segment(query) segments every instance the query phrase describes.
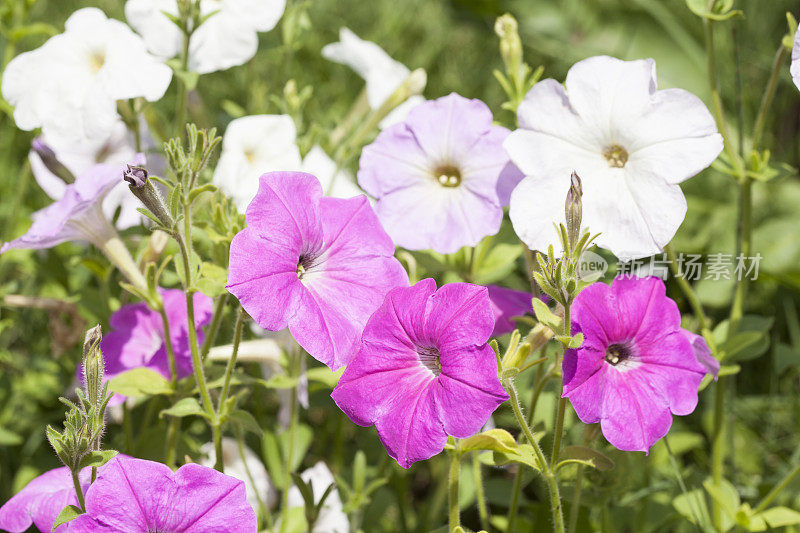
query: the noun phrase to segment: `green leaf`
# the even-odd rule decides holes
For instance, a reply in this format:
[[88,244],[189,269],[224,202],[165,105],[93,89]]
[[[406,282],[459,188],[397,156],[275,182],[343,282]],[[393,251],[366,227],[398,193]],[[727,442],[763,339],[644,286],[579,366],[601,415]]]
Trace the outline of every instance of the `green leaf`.
[[289,389],[294,387],[298,384],[298,379],[294,377],[291,377],[285,374],[275,374],[267,380],[262,381],[261,384],[268,389]]
[[523,252],[523,246],[519,244],[513,244],[501,243],[495,245],[485,256],[481,258],[479,264],[473,266],[473,270],[475,278],[475,282],[482,285],[494,283],[500,280],[507,278],[512,271],[516,268],[516,262]]
[[227,419],[228,422],[237,425],[246,431],[249,431],[259,436],[263,436],[264,433],[253,415],[246,411],[239,410],[231,412]]
[[735,488],[729,481],[722,479],[718,487],[710,477],[703,482],[703,486],[709,494],[721,507],[727,516],[735,521],[741,502],[738,492]]
[[196,287],[205,295],[213,298],[225,292],[225,286],[227,282],[228,273],[226,269],[209,262],[202,262],[200,270],[199,278],[196,283]]
[[173,390],[170,383],[160,374],[152,370],[145,368],[137,368],[121,373],[108,381],[109,392],[117,393],[125,396],[136,397],[149,396],[162,394],[167,395],[172,394]]
[[800,524],[800,513],[787,507],[778,506],[768,509],[757,515],[764,519],[771,528],[776,528],[796,525]]
[[615,464],[610,458],[598,451],[584,446],[569,446],[562,449],[559,454],[560,460],[559,464],[557,468],[561,467],[563,463],[576,462],[593,467],[600,471],[605,471],[613,469]]
[[[493,461],[496,466],[501,466],[513,462],[525,465],[537,471],[541,471],[541,467],[530,444],[521,444],[515,453],[493,452]],[[538,440],[542,435],[537,434],[535,436]]]
[[733,337],[728,339],[729,323],[725,321],[715,328],[714,337],[723,336],[724,342],[720,343],[719,349],[725,361],[731,362],[736,361],[744,361],[754,359],[765,353],[769,347],[770,341],[768,334],[773,324],[773,318],[750,315],[742,318],[737,331]]
[[62,509],[56,518],[53,526],[51,531],[55,531],[59,526],[72,520],[83,514],[83,511],[78,507],[74,505],[68,505]]
[[160,412],[160,417],[169,416],[181,418],[194,415],[201,416],[208,418],[208,415],[196,398],[192,397],[188,397],[180,400],[171,407]]
[[11,431],[0,426],[0,446],[14,446],[23,443],[23,438],[19,435]]
[[461,441],[459,448],[460,452],[466,452],[476,450],[488,450],[513,454],[518,453],[519,448],[513,436],[507,431],[503,429],[497,428],[480,433]]
[[533,298],[532,303],[535,316],[539,322],[549,327],[555,332],[560,332],[561,330],[563,320],[552,312],[548,306],[540,298]]
[[327,366],[321,366],[308,369],[306,375],[309,382],[316,382],[322,384],[328,388],[332,389],[335,387],[344,371],[344,368],[343,368],[333,373]]
[[702,490],[696,489],[679,495],[673,499],[672,504],[678,513],[693,524],[703,525],[711,523],[711,519],[706,498]]
[[119,453],[117,450],[102,450],[100,451],[90,451],[81,459],[80,468],[90,467],[99,467],[105,464]]

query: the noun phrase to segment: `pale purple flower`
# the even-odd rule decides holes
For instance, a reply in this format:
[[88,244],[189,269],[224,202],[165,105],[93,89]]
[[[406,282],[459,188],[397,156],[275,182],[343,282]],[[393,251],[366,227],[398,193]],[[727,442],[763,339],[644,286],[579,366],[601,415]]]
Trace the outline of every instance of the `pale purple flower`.
[[720,361],[713,356],[711,350],[703,337],[682,328],[681,332],[691,343],[695,355],[699,363],[705,368],[707,373],[713,376],[716,381],[721,367]]
[[376,201],[376,212],[382,224],[397,245],[411,250],[432,249],[441,253],[452,253],[464,246],[474,246],[484,237],[498,233],[503,215],[503,206],[508,205],[510,193],[523,176],[511,162],[501,144],[510,133],[506,128],[492,125],[492,113],[481,100],[470,100],[453,93],[448,96],[420,104],[410,111],[405,121],[383,130],[372,144],[364,148],[359,164],[358,183]]
[[[37,249],[50,248],[67,241],[87,241],[102,249],[108,240],[116,236],[116,232],[103,213],[102,205],[105,198],[121,181],[123,165],[98,164],[94,166],[76,178],[74,183],[66,186],[61,197],[46,208],[34,213],[32,225],[26,234],[0,247],[0,254],[12,248],[22,248]],[[141,159],[137,159],[132,163],[136,164]]]
[[698,401],[698,388],[707,371],[698,360],[691,342],[680,326],[680,314],[676,303],[667,297],[664,282],[655,277],[641,278],[627,276],[616,278],[610,286],[600,283],[591,284],[579,294],[572,307],[573,330],[583,332],[584,340],[581,348],[566,350],[563,363],[563,396],[568,397],[578,416],[585,423],[600,423],[603,434],[610,443],[621,450],[647,452],[655,442],[666,435],[672,423],[672,415],[687,415],[694,411]]
[[247,228],[235,236],[231,245],[228,289],[262,328],[273,331],[288,328],[296,340],[309,354],[335,370],[347,363],[356,351],[364,324],[391,288],[408,284],[407,274],[393,255],[394,245],[380,224],[365,196],[346,199],[323,197],[319,181],[313,175],[297,172],[274,172],[261,176],[259,192],[246,210]]
[[[109,321],[112,330],[105,334],[101,342],[101,348],[105,363],[105,373],[107,380],[127,370],[143,367],[157,372],[169,380],[171,377],[163,321],[160,313],[151,309],[143,301],[123,306],[112,314]],[[181,289],[159,289],[168,321],[170,337],[175,356],[176,368],[179,380],[191,374],[193,369],[188,338],[188,321],[185,295]],[[194,311],[198,342],[202,343],[204,338],[202,327],[210,323],[213,312],[213,300],[197,291],[194,295]],[[112,404],[121,403],[125,398],[117,394],[111,399]]]
[[449,435],[459,438],[466,438],[478,432],[498,406],[509,398],[498,379],[495,353],[487,343],[494,327],[494,318],[487,288],[465,283],[446,284],[437,290],[434,279],[425,279],[413,286],[393,289],[371,317],[364,330],[361,349],[348,366],[332,394],[334,401],[356,424],[364,426],[374,425],[387,451],[402,467],[407,468],[414,462],[427,459],[441,452]]
[[581,60],[570,68],[564,84],[552,79],[540,81],[527,94],[518,109],[519,128],[510,135],[504,144],[512,160],[527,175],[512,194],[509,214],[516,233],[531,249],[546,250],[549,245],[560,246],[554,224],[565,222],[564,200],[570,187],[573,170],[582,178],[582,226],[599,235],[595,242],[623,259],[648,256],[658,252],[671,240],[686,215],[686,201],[679,185],[711,164],[723,149],[723,142],[710,112],[698,97],[682,89],[657,90],[656,66],[654,60],[623,61],[606,55]]
[[[46,472],[29,482],[24,488],[5,503],[0,510],[0,530],[7,531],[11,533],[21,533],[27,531],[33,524],[39,531],[50,532],[61,510],[67,505],[79,505],[72,478],[71,472],[68,467],[64,466]],[[80,472],[79,479],[84,493],[89,486],[91,478],[91,468],[85,468]],[[56,529],[56,533],[64,533],[68,530],[65,524]]]
[[800,89],[800,26],[795,34],[792,50],[791,59],[790,73],[795,84]]
[[136,458],[117,456],[109,462],[86,493],[86,513],[69,522],[69,531],[73,533],[113,532],[140,533],[160,532],[181,533],[217,532],[222,533],[251,533],[258,530],[256,514],[247,502],[244,482],[205,466],[189,463],[174,472],[164,464]]
[[487,289],[495,319],[495,326],[491,336],[499,336],[513,331],[517,327],[516,322],[511,319],[528,314],[532,314],[533,310],[532,304],[533,294],[495,285],[488,285]]

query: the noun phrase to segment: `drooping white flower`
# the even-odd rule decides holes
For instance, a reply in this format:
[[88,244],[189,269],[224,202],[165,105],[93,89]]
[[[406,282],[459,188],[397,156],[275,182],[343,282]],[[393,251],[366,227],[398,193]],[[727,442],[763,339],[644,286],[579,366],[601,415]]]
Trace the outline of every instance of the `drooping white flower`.
[[800,27],[799,27],[795,34],[791,57],[790,73],[796,86],[800,89]]
[[[312,533],[347,533],[349,529],[349,520],[344,510],[338,490],[334,487],[326,499],[315,523],[311,529]],[[310,484],[313,491],[315,503],[319,502],[321,497],[331,484],[335,484],[334,477],[325,463],[321,461],[305,471],[299,476],[306,482]],[[292,508],[304,506],[304,500],[297,486],[292,486],[289,491],[288,498],[288,506]]]
[[[286,0],[201,0],[200,5],[201,17],[210,15],[191,37],[189,53],[189,70],[204,74],[244,64],[255,55],[258,47],[258,33],[273,29],[284,13]],[[131,25],[144,39],[151,52],[165,59],[179,55],[183,41],[181,30],[163,13],[178,14],[177,0],[128,0],[125,6],[126,18]]]
[[[270,481],[269,476],[260,458],[248,447],[243,445],[240,453],[239,445],[236,439],[226,437],[222,438],[222,450],[224,473],[245,482],[247,501],[257,514],[261,504],[268,508],[276,503],[276,492]],[[199,464],[209,467],[213,467],[216,461],[216,455],[213,443],[209,442],[201,446],[200,451],[205,457],[199,461]]]
[[[323,57],[335,62],[349,66],[360,76],[365,80],[367,97],[371,109],[376,110],[387,100],[410,75],[410,71],[408,67],[390,57],[381,47],[374,43],[360,38],[348,28],[340,28],[340,41],[326,45],[322,50]],[[416,95],[409,98],[397,107],[381,121],[380,127],[384,128],[403,120],[412,108],[425,101],[424,97]]]
[[18,126],[26,131],[40,126],[49,137],[78,140],[108,135],[117,120],[115,101],[142,96],[152,102],[162,97],[170,82],[173,71],[147,51],[141,38],[122,22],[108,18],[97,8],[84,8],[73,13],[65,24],[65,32],[51,38],[39,48],[19,55],[10,62],[3,75],[2,92],[7,101],[15,107],[14,116]]
[[569,70],[564,86],[552,79],[541,81],[528,93],[518,110],[519,128],[506,139],[504,145],[512,160],[527,176],[511,194],[510,217],[517,235],[532,249],[544,250],[558,242],[554,224],[565,222],[564,205],[572,171],[576,171],[583,181],[583,226],[600,235],[596,243],[624,259],[643,257],[660,251],[671,240],[686,215],[686,201],[678,184],[695,175],[713,162],[724,147],[712,116],[699,98],[683,89],[657,90],[655,63],[652,59],[627,61],[599,55],[579,62]]
[[349,173],[341,169],[337,170],[336,163],[316,144],[303,159],[296,144],[296,129],[292,118],[287,115],[252,115],[233,120],[228,126],[223,138],[221,156],[213,177],[213,182],[232,198],[242,213],[258,190],[259,177],[268,172],[277,171],[304,171],[315,175],[321,182],[325,194],[336,197],[349,198],[362,193]]

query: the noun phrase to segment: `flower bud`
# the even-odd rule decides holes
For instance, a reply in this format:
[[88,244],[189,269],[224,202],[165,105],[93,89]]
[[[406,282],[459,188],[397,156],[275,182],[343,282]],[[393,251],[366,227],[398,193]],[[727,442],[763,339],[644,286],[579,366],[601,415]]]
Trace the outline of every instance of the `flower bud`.
[[83,348],[83,361],[85,388],[87,399],[92,405],[99,406],[103,400],[104,362],[100,346],[102,338],[101,325],[97,325],[86,332]]
[[580,234],[580,228],[582,220],[582,185],[580,177],[573,171],[571,175],[571,179],[570,188],[566,197],[565,208],[565,212],[568,240],[571,251],[577,242]]
[[500,52],[508,74],[513,77],[519,76],[522,71],[522,62],[523,54],[521,41],[518,32],[518,26],[517,22],[513,16],[509,14],[505,14],[497,18],[494,29],[496,34],[500,37]]
[[63,181],[68,184],[74,183],[75,179],[74,175],[58,160],[54,151],[39,137],[33,140],[31,147],[33,152],[37,155],[48,170]]
[[158,191],[149,180],[147,170],[141,167],[128,165],[126,170],[123,171],[123,180],[128,183],[131,191],[157,219],[161,224],[167,228],[173,228],[175,223]]
[[132,187],[142,188],[146,185],[148,178],[148,173],[143,167],[127,165],[127,169],[123,173],[123,179]]

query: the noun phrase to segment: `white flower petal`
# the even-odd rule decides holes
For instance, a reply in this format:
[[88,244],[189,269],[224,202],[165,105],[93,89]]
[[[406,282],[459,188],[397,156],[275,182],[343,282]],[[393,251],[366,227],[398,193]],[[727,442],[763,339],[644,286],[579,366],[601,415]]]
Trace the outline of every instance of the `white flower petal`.
[[[222,450],[224,473],[244,482],[246,489],[246,499],[256,513],[259,509],[259,501],[264,504],[267,508],[274,504],[277,498],[276,492],[270,481],[269,476],[261,460],[256,453],[246,446],[242,446],[243,455],[239,449],[239,445],[236,439],[223,436],[222,443]],[[213,442],[202,444],[199,451],[206,456],[197,463],[212,468],[217,460]]]
[[226,10],[222,10],[212,15],[194,33],[190,42],[190,55],[189,66],[191,70],[203,74],[226,69],[243,64],[255,56],[258,48],[258,36],[254,28],[243,25],[240,19]]
[[341,169],[337,169],[337,165],[325,152],[319,145],[314,145],[305,157],[303,161],[302,170],[317,177],[321,184],[325,195],[338,198],[351,198],[363,194],[355,183],[351,174],[345,170]]
[[792,50],[790,72],[794,82],[797,87],[800,88],[800,26],[795,34],[793,46]]
[[420,95],[413,95],[391,111],[383,118],[379,124],[379,129],[382,130],[390,126],[404,121],[411,110],[422,103],[426,102],[426,99]]
[[222,0],[222,2],[217,0],[217,3],[221,3],[223,9],[236,17],[244,24],[249,25],[259,32],[265,32],[273,29],[283,15],[286,5],[286,0]]
[[[326,464],[321,461],[299,475],[303,480],[311,485],[316,504],[330,485],[334,485],[333,489],[326,499],[317,520],[312,529],[312,533],[347,533],[350,527],[349,520],[344,512],[340,496],[335,486],[335,479]],[[297,486],[292,486],[289,491],[288,498],[289,508],[304,507],[304,500]]]
[[178,27],[164,15],[164,11],[177,16],[178,10],[176,0],[127,0],[125,7],[125,16],[129,24],[142,36],[148,49],[155,55],[164,59],[175,57],[180,53],[183,37]]
[[524,243],[532,250],[546,251],[552,244],[557,253],[561,250],[555,225],[565,223],[565,214],[564,205],[567,192],[570,186],[569,176],[561,174],[542,178],[526,177],[517,186],[511,194],[509,215],[515,232]]

